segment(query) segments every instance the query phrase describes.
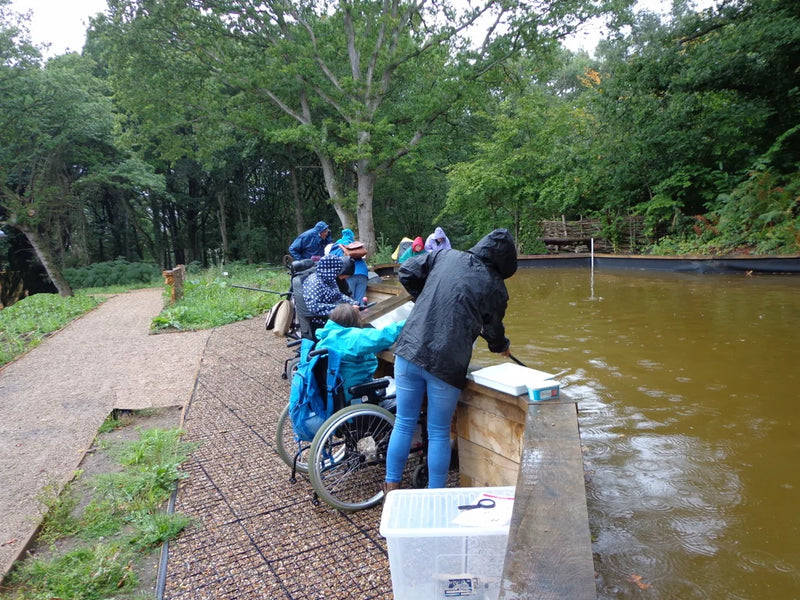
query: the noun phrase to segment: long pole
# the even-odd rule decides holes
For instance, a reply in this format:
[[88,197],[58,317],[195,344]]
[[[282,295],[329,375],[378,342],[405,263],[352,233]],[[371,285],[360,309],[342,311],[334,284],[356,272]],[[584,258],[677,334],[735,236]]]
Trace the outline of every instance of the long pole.
[[288,295],[288,292],[280,292],[267,289],[258,288],[234,284],[230,284],[230,287],[238,288],[269,293],[280,295]]

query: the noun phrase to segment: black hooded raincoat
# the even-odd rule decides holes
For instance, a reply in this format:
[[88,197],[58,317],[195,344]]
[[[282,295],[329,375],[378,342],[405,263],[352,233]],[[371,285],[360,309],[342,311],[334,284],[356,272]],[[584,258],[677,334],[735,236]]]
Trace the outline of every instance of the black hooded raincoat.
[[464,388],[474,340],[482,333],[487,340],[491,352],[504,352],[511,344],[506,337],[503,322],[509,296],[504,281],[517,270],[517,254],[513,239],[506,229],[496,229],[482,239],[467,252],[451,249],[410,258],[399,268],[399,280],[415,301],[415,305],[398,339],[395,353],[455,387]]

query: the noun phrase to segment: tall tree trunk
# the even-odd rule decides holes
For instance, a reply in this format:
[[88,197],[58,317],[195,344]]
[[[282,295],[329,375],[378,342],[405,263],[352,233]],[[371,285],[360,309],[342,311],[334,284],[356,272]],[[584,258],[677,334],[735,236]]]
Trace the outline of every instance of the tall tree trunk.
[[294,156],[293,148],[290,144],[288,148],[290,168],[290,179],[292,191],[294,212],[297,232],[297,235],[301,234],[305,229],[303,221],[303,205],[301,192],[297,174],[296,163]]
[[368,255],[374,254],[377,250],[377,243],[374,230],[373,209],[373,201],[376,172],[368,167],[368,159],[363,159],[358,162],[358,180],[357,187],[358,191],[357,208],[358,230],[358,239],[364,244],[367,249]]
[[225,190],[217,190],[216,195],[219,211],[218,218],[220,229],[223,262],[227,263],[230,259],[228,247],[226,211],[226,200],[227,194]]
[[40,262],[58,291],[60,296],[65,297],[69,297],[73,296],[73,291],[58,267],[46,243],[36,231],[19,224],[15,225],[15,227],[27,238]]
[[[348,228],[352,230],[353,217],[352,212],[347,210],[342,203],[341,185],[336,177],[335,168],[331,157],[320,151],[315,152],[321,164],[325,183],[328,194],[332,204],[341,222],[342,229]],[[336,240],[336,234],[332,233],[332,234]]]

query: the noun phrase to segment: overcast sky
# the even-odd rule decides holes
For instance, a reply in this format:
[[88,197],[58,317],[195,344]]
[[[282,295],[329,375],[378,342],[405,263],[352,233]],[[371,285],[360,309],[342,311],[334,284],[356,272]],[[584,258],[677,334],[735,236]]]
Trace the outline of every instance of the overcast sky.
[[[44,53],[48,58],[69,51],[81,51],[85,41],[85,34],[90,17],[107,9],[106,0],[13,0],[12,7],[17,12],[32,10],[33,14],[30,24],[31,33],[34,43],[39,44],[49,43],[52,47]],[[574,52],[582,47],[591,53],[602,34],[596,28],[588,27],[564,44]],[[639,0],[638,6],[659,12],[669,12],[672,0]],[[709,5],[714,0],[699,0],[698,4]]]
[[106,10],[107,6],[106,0],[12,0],[11,8],[16,12],[33,11],[30,27],[32,40],[38,45],[46,43],[52,44],[50,49],[45,52],[46,57],[50,57],[62,54],[68,51],[81,51],[85,42],[85,34],[89,21],[89,17]]

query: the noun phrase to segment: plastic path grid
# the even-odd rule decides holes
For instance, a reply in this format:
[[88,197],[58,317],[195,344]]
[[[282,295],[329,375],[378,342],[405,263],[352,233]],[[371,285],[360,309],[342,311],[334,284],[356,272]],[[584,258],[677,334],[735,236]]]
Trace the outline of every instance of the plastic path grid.
[[[265,331],[263,320],[253,319],[214,330],[208,343],[184,422],[184,440],[200,444],[184,467],[189,477],[181,483],[174,510],[191,517],[194,523],[181,537],[169,544],[163,598],[171,600],[234,599],[389,599],[393,598],[386,542],[378,530],[382,506],[354,513],[342,513],[323,503],[312,505],[313,489],[305,476],[298,474],[297,483],[289,483],[290,471],[277,454],[274,441],[277,418],[288,400],[290,383],[280,378],[285,359],[292,354],[284,339]],[[451,473],[451,485],[457,485],[457,473]]]

